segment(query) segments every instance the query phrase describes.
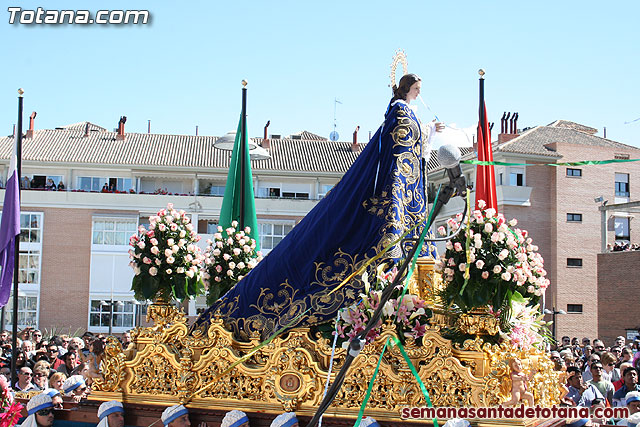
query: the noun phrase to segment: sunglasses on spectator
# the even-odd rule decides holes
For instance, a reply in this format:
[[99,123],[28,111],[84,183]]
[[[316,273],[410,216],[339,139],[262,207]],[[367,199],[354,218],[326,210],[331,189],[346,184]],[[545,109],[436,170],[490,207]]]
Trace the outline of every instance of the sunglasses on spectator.
[[45,408],[47,409],[43,409],[36,412],[37,415],[43,416],[47,416],[51,414],[53,410],[52,408]]
[[49,348],[48,351],[51,352],[58,352],[57,348]]
[[615,366],[615,363],[609,363],[608,366]]
[[32,376],[32,373],[30,372],[20,372],[21,375],[30,376]]

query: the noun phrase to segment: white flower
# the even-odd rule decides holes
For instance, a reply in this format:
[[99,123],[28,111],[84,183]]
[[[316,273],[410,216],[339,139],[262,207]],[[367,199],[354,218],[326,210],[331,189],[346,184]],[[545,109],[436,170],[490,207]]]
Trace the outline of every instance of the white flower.
[[498,257],[500,260],[504,260],[509,254],[509,251],[507,249],[503,249],[498,255]]
[[518,221],[514,218],[509,221],[509,225],[513,227],[515,227],[517,225]]
[[177,273],[182,274],[186,271],[185,270],[184,267],[178,267],[176,270]]
[[171,256],[169,257],[167,257],[166,262],[169,264],[173,264],[175,262],[175,258]]
[[164,250],[165,257],[170,257],[174,254],[173,253],[171,249],[168,248]]
[[492,233],[493,229],[493,225],[489,222],[484,225],[484,231],[487,233]]
[[233,270],[236,266],[235,262],[231,261],[233,262],[229,262],[228,267],[229,265],[229,269]]
[[180,239],[181,238],[184,238],[186,236],[186,232],[185,230],[181,230],[179,234]]
[[229,270],[226,272],[227,276],[231,276],[229,277],[233,276],[233,271],[231,270]]
[[193,270],[189,269],[190,270],[185,271],[186,276],[190,277],[188,278],[193,278],[195,274]]
[[493,267],[493,273],[497,274],[501,272],[502,270],[501,266],[497,265]]
[[233,222],[232,220],[231,226],[235,228],[238,226],[238,223],[235,219]]
[[173,271],[171,270],[173,269],[168,268],[170,269],[166,269],[166,273],[170,275],[170,273],[171,275]]
[[167,241],[167,244],[169,247],[174,246],[175,242],[173,238],[169,238]]
[[237,268],[240,269],[244,269],[245,267],[245,266],[244,262],[240,262],[237,264]]
[[217,248],[213,250],[212,253],[215,256],[219,256],[221,253],[220,249]]
[[181,249],[182,248],[186,245],[187,241],[184,239],[180,239],[178,243],[178,245]]
[[158,272],[156,267],[151,267],[149,270],[149,274],[152,276],[156,276]]
[[510,281],[511,277],[511,273],[507,272],[503,272],[501,276],[504,281]]
[[466,263],[460,263],[458,267],[458,269],[462,272],[464,272],[466,269]]
[[394,313],[394,309],[393,304],[391,301],[387,301],[384,305],[382,311],[385,316],[389,317],[393,315]]
[[481,270],[484,266],[484,264],[485,264],[483,260],[477,260],[476,263],[475,262],[477,268]]
[[484,209],[486,206],[486,202],[483,200],[478,200],[477,204],[480,209]]
[[239,256],[241,252],[240,248],[233,248],[233,251],[234,255]]

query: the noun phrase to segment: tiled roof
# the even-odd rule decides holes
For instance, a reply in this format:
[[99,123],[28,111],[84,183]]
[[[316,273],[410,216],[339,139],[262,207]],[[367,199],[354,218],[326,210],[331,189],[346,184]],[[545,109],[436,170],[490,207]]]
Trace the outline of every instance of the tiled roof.
[[[53,163],[67,164],[71,163],[93,165],[116,165],[128,167],[166,167],[204,169],[227,169],[230,159],[230,152],[214,148],[213,144],[217,137],[134,133],[127,133],[124,140],[116,140],[116,132],[90,132],[88,137],[84,137],[84,127],[76,130],[61,129],[49,130],[35,130],[33,138],[23,139],[23,148],[22,157],[24,162]],[[325,140],[285,139],[271,139],[270,159],[252,161],[252,169],[257,170],[324,172],[344,173],[351,165],[358,155],[350,150],[351,142],[333,142]],[[9,159],[13,144],[13,137],[2,137],[0,141],[0,159]]]
[[559,127],[571,129],[579,131],[593,135],[599,130],[581,124],[569,121],[563,120],[557,120],[549,125],[546,126],[550,127]]
[[96,131],[101,132],[107,131],[107,129],[89,122],[78,122],[80,123],[76,123],[67,125],[60,127],[60,129],[73,130],[80,130],[84,131],[86,130],[86,126],[89,125],[89,131],[94,132]]
[[[493,153],[508,153],[530,155],[548,157],[551,161],[562,158],[562,155],[546,146],[552,143],[566,143],[587,146],[607,147],[626,151],[631,150],[637,150],[639,148],[596,136],[590,132],[595,129],[567,121],[559,120],[547,126],[539,126],[528,130],[511,140],[500,144],[493,142]],[[428,164],[428,171],[432,172],[441,169],[437,156],[437,151],[433,151],[432,156]],[[471,148],[462,148],[462,161],[476,158]]]
[[563,157],[545,146],[548,144],[555,143],[566,143],[578,145],[607,147],[625,150],[637,150],[636,147],[631,146],[590,134],[580,130],[576,130],[572,128],[559,126],[538,126],[509,141],[494,147],[494,152],[500,152],[539,155],[558,158]]
[[291,137],[297,139],[309,140],[322,141],[327,141],[327,138],[318,135],[307,131],[303,131],[296,134],[292,134]]

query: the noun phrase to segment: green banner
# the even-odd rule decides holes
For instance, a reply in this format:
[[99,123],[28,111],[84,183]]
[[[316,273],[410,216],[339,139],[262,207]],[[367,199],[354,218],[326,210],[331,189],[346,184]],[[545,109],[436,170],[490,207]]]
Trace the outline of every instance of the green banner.
[[595,165],[616,163],[620,163],[640,161],[640,159],[611,159],[613,160],[591,161],[563,162],[553,163],[517,163],[494,161],[465,160],[461,160],[460,163],[479,165],[490,165],[513,166],[556,166],[554,167],[563,166],[572,166]]

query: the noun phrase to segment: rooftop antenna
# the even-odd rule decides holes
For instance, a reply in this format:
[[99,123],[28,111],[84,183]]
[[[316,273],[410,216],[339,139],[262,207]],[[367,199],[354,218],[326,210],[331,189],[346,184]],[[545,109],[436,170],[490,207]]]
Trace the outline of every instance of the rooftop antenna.
[[339,137],[339,135],[336,129],[337,127],[336,110],[337,112],[337,104],[343,104],[336,98],[334,98],[334,121],[333,130],[330,134],[330,140],[336,142],[334,141],[338,141]]

